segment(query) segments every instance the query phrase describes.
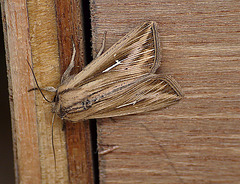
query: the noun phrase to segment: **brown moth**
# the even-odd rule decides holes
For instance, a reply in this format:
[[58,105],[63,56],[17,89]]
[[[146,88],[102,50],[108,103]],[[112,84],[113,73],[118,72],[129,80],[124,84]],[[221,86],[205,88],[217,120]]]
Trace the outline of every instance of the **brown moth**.
[[58,89],[50,88],[44,90],[57,92],[53,102],[54,106],[53,111],[59,115],[62,119],[75,122],[80,120],[102,118],[120,116],[139,113],[156,110],[166,107],[180,100],[183,96],[180,87],[175,80],[171,77],[155,73],[160,65],[160,47],[156,29],[156,22],[147,22],[126,35],[104,53],[95,59],[79,73],[70,77],[70,72],[74,65],[75,49],[73,55],[72,60],[68,68],[62,76],[61,83]]

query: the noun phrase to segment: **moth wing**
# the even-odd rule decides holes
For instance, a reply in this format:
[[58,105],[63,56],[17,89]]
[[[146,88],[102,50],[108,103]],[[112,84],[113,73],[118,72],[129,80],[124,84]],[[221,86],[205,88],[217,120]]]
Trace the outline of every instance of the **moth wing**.
[[99,76],[104,77],[101,75],[109,74],[110,76],[114,76],[118,75],[123,77],[125,76],[129,77],[134,76],[140,76],[147,73],[155,73],[160,64],[160,51],[159,42],[157,37],[156,26],[156,22],[147,22],[142,25],[136,28],[131,32],[126,35],[111,47],[104,53],[89,64],[79,73],[72,79],[65,84],[63,84],[65,90],[66,89],[74,88],[82,85],[87,79]]
[[160,64],[160,49],[154,22],[148,22],[137,28],[125,36],[98,58],[93,61],[76,76],[60,86],[58,90],[59,104],[59,114],[61,118],[73,121],[77,121],[83,119],[102,118],[134,114],[163,108],[174,103],[182,98],[182,94],[178,85],[172,78],[154,74]]
[[99,118],[119,116],[131,114],[141,113],[155,110],[163,108],[173,104],[178,101],[183,97],[183,93],[181,91],[179,86],[175,80],[171,77],[163,77],[160,75],[152,74],[137,81],[133,84],[121,92],[121,95],[117,94],[109,95],[104,103],[103,101],[103,106],[105,106],[103,109],[99,110],[102,107],[99,107],[98,111],[94,114],[91,115],[95,118]]
[[157,74],[148,74],[130,83],[118,91],[114,91],[103,97],[94,103],[89,108],[82,111],[77,108],[71,107],[71,110],[66,113],[64,119],[69,119],[73,121],[76,121],[80,119],[89,119],[102,118],[134,114],[146,112],[163,108],[168,106],[180,100],[183,96],[179,86],[176,81],[172,78],[168,76],[164,76]]

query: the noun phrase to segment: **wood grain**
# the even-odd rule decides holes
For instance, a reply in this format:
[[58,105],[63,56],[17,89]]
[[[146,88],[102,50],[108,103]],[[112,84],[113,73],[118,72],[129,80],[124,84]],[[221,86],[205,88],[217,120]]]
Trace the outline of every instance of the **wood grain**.
[[[40,87],[45,87],[50,86],[57,87],[59,84],[60,78],[58,45],[57,38],[57,34],[56,13],[54,7],[54,1],[43,0],[39,1],[31,0],[27,1],[29,25],[29,33],[33,66],[36,78]],[[52,120],[53,116],[52,109],[52,104],[46,102],[38,91],[36,91],[36,112],[37,116],[36,120],[39,142],[39,154],[41,173],[41,183],[66,183],[69,181],[66,145],[65,136],[62,130],[62,121],[56,116],[54,120],[53,135],[52,134]],[[45,95],[51,102],[54,97],[55,93],[44,92]],[[52,137],[53,139],[53,144],[52,143]],[[54,156],[54,152],[55,151],[55,158]],[[53,150],[53,145],[55,149]]]
[[[75,59],[75,67],[72,73],[77,74],[84,67],[86,58],[85,56],[84,39],[83,25],[82,4],[81,0],[55,0],[55,5],[57,13],[58,39],[59,45],[60,65],[61,75],[66,70],[71,60],[73,48],[73,40],[77,51]],[[67,122],[66,120],[66,137],[68,157],[69,182],[73,184],[88,183],[94,183],[93,168],[92,151],[90,130],[90,126],[89,121],[82,121],[77,123]]]
[[[62,125],[59,119],[55,119],[54,132],[54,144],[56,152],[56,164],[62,166],[55,169],[52,144],[51,141],[52,137],[51,124],[52,119],[51,104],[45,102],[39,92],[28,92],[28,90],[34,87],[34,83],[33,76],[27,62],[33,63],[35,74],[41,87],[50,86],[57,86],[60,76],[58,65],[58,52],[54,6],[53,1],[23,1],[6,1],[2,2],[2,10],[4,15],[5,35],[5,42],[7,54],[7,58],[10,98],[11,104],[13,135],[14,139],[15,167],[16,183],[66,183],[68,179],[65,139],[64,135],[61,129]],[[52,99],[53,95],[46,94],[47,99]]]
[[239,66],[240,58],[240,2],[232,0],[227,1],[219,0],[215,1],[209,0],[187,1],[163,0],[159,1],[131,0],[115,1],[105,0],[92,0],[91,4],[93,39],[93,51],[100,49],[102,34],[107,30],[107,48],[135,27],[146,21],[152,20],[157,22],[162,52],[162,63],[158,72],[173,76],[181,85],[185,94],[185,98],[177,104],[163,110],[138,115],[121,117],[110,119],[103,119],[98,121],[98,142],[100,151],[106,150],[118,145],[118,149],[103,155],[99,155],[100,169],[100,183],[107,183],[187,183],[238,183],[240,179],[240,149],[240,137],[239,120],[240,104],[239,100],[240,94],[240,70]]
[[[45,102],[43,98],[38,91],[28,93],[28,90],[34,87],[34,83],[33,76],[26,60],[33,65],[35,74],[40,87],[45,87],[50,86],[57,87],[60,82],[60,77],[67,67],[72,56],[72,40],[74,40],[77,51],[75,74],[84,66],[85,55],[84,54],[84,44],[82,22],[82,17],[81,13],[82,9],[80,1],[54,1],[49,1],[43,0],[39,1],[31,0],[29,1],[2,1],[2,7],[7,58],[10,99],[11,103],[12,121],[14,143],[16,183],[93,183],[94,181],[92,164],[90,130],[89,129],[89,122],[82,122],[75,124],[67,123],[66,128],[66,139],[65,133],[62,129],[62,122],[59,117],[55,117],[53,131],[53,136],[55,152],[55,161],[52,144],[52,119],[53,115],[51,111],[52,107],[50,103]],[[52,102],[54,95],[44,91],[45,96]],[[62,64],[59,66],[59,57]],[[56,19],[56,9],[58,17]]]
[[[32,183],[33,180],[36,184],[40,183],[41,179],[39,153],[38,144],[39,142],[37,134],[36,114],[35,101],[35,93],[27,93],[27,87],[32,86],[32,77],[26,62],[26,60],[31,61],[31,53],[28,32],[28,20],[26,2],[22,1],[15,2],[11,1],[1,1],[2,14],[3,18],[4,34],[6,53],[6,59],[9,84],[9,92],[12,123],[13,143],[15,170],[15,183]],[[21,72],[25,70],[27,72]]]

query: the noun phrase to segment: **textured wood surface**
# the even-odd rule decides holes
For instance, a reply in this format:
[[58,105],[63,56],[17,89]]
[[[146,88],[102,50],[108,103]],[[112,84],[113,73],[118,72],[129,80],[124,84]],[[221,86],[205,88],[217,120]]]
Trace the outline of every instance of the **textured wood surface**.
[[[49,86],[58,87],[60,81],[60,77],[67,67],[72,56],[72,40],[74,40],[77,52],[75,73],[79,71],[84,64],[84,45],[82,23],[82,9],[80,1],[47,1],[43,0],[39,1],[32,0],[30,1],[6,1],[2,2],[2,7],[6,49],[9,83],[12,118],[12,122],[14,143],[16,183],[93,183],[94,181],[92,164],[89,122],[82,122],[74,124],[66,122],[66,137],[62,127],[62,122],[59,117],[55,117],[53,130],[53,134],[55,153],[55,160],[54,157],[52,139],[52,121],[53,115],[51,111],[52,106],[44,100],[39,91],[31,92],[27,91],[35,86],[33,77],[26,60],[33,65],[35,74],[40,87],[45,87]],[[45,97],[51,101],[55,95],[44,91]],[[61,61],[60,67],[59,60]]]
[[98,121],[98,140],[100,152],[110,150],[115,146],[119,146],[115,150],[99,156],[100,183],[172,183],[187,183],[191,184],[216,183],[239,183],[240,177],[240,135],[239,123],[240,115],[240,70],[239,66],[240,60],[240,2],[233,0],[226,1],[222,0],[175,1],[171,0],[165,1],[125,0],[121,1],[103,0],[92,0],[91,4],[93,39],[93,48],[94,52],[100,48],[103,32],[107,31],[107,48],[131,30],[145,21],[152,20],[157,22],[162,52],[162,63],[158,72],[173,76],[181,85],[185,94],[185,98],[177,104],[166,109],[139,115],[121,117],[110,119],[103,119]]
[[[60,78],[59,57],[57,35],[56,13],[54,8],[54,1],[43,0],[41,1],[32,0],[27,2],[29,25],[29,34],[31,47],[32,61],[34,70],[39,86],[43,88],[49,86],[57,87],[59,84]],[[66,145],[65,136],[62,130],[62,121],[55,115],[53,130],[53,135],[52,134],[52,121],[53,117],[52,108],[52,104],[45,101],[39,91],[35,91],[36,95],[36,121],[39,141],[38,145],[39,149],[39,155],[41,174],[41,183],[66,183],[69,181]],[[45,95],[51,102],[54,97],[55,93],[44,92]],[[31,87],[26,88],[31,90]],[[52,136],[53,136],[53,144],[52,143]],[[54,155],[54,151],[55,150],[55,158]]]
[[9,91],[11,114],[13,140],[13,144],[15,167],[15,179],[16,183],[23,183],[30,184],[34,180],[36,184],[40,184],[40,165],[38,145],[39,142],[37,134],[36,114],[35,101],[35,93],[27,93],[27,86],[32,86],[32,77],[26,62],[26,58],[31,62],[31,56],[28,32],[28,18],[26,8],[26,2],[24,1],[15,2],[11,1],[1,1],[2,14],[3,18],[4,33],[6,53],[6,59],[8,76],[9,86]]
[[[83,13],[82,4],[81,0],[55,0],[56,5],[55,5],[57,13],[58,37],[59,47],[60,63],[61,75],[66,70],[70,62],[72,57],[73,45],[72,41],[74,41],[75,47],[76,49],[75,66],[72,73],[78,73],[84,66],[86,60],[85,53],[84,43],[83,20]],[[73,184],[77,184],[94,183],[93,168],[92,152],[91,145],[90,126],[89,121],[83,121],[75,123],[69,122],[66,121],[66,137],[68,157],[69,182]]]

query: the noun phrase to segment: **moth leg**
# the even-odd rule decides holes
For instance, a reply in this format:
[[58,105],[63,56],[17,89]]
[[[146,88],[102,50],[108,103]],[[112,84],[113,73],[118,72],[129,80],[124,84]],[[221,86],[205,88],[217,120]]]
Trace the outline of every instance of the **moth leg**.
[[76,50],[74,42],[73,45],[73,52],[72,56],[71,61],[68,67],[63,74],[61,80],[61,84],[68,78],[69,78],[71,70],[73,69],[74,65],[74,61],[76,53]]
[[106,39],[106,33],[107,33],[105,30],[103,38],[102,45],[96,57],[95,58],[95,59],[99,57],[103,52],[105,47]]

